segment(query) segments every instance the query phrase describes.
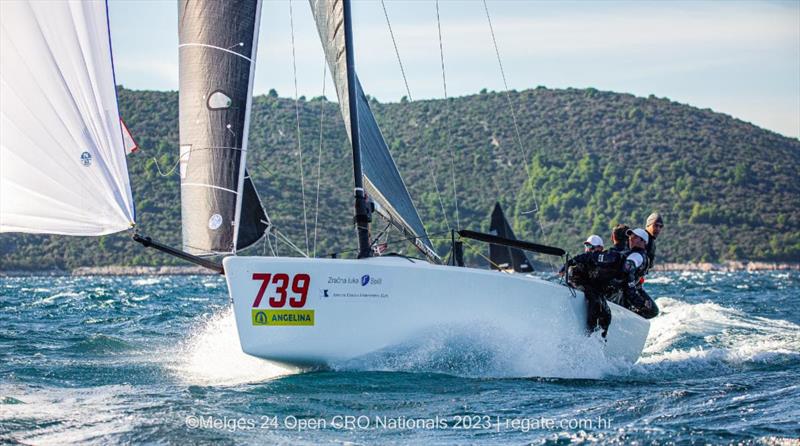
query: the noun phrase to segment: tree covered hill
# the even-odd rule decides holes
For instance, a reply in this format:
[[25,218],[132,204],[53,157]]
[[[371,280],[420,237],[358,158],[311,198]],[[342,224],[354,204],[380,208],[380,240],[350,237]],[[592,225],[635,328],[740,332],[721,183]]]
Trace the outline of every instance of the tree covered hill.
[[[552,90],[541,87],[519,92],[487,92],[459,98],[383,104],[373,100],[371,106],[420,213],[442,256],[448,252],[449,226],[485,230],[494,201],[501,201],[518,237],[577,251],[589,232],[608,238],[609,229],[619,222],[640,226],[651,211],[660,210],[667,225],[659,241],[659,261],[800,260],[800,142],[718,113],[653,97],[643,98],[591,89]],[[337,103],[320,98],[299,100],[298,107],[307,221],[304,225],[295,101],[270,95],[254,97],[247,164],[269,215],[279,229],[305,250],[307,226],[309,251],[321,255],[356,247],[352,222],[352,177],[350,151]],[[168,244],[180,246],[179,178],[177,171],[178,141],[178,94],[174,92],[132,91],[119,87],[120,112],[143,150],[128,157],[140,231]],[[177,260],[137,245],[125,234],[93,238],[1,234],[0,239],[0,269],[73,268],[79,266],[177,264]],[[467,253],[471,263],[481,263],[485,248],[470,242]],[[264,254],[266,246],[248,248],[245,254]],[[279,255],[294,255],[286,245],[278,245]],[[408,244],[396,243],[391,248],[409,252]],[[384,228],[374,223],[373,232]]]

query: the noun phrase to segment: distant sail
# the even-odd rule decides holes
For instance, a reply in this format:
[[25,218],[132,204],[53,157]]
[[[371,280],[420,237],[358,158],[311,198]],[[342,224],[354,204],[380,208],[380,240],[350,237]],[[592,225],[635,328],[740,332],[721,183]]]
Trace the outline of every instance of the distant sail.
[[0,232],[49,233],[71,235],[102,235],[129,229],[134,223],[134,210],[117,101],[106,2],[73,2],[1,1],[0,6],[0,55],[2,62],[0,79]]
[[[230,254],[260,239],[258,221],[267,221],[252,184],[244,179],[252,92],[261,4],[261,0],[179,0],[179,43],[180,83],[179,100],[182,228],[184,250],[197,255]],[[249,207],[243,210],[242,203],[247,203]]]
[[[533,271],[531,263],[524,252],[518,248],[489,244],[489,250],[490,268],[500,270],[511,270],[521,273],[528,273]],[[491,218],[490,234],[510,239],[517,240],[512,229],[507,220],[499,203],[496,202]]]
[[[376,204],[377,212],[410,237],[417,247],[428,256],[438,259],[422,222],[378,126],[359,81],[356,76],[357,101],[363,170],[365,178],[365,187],[368,194]],[[329,67],[333,77],[342,114],[349,138],[351,138],[349,108],[348,88],[346,58],[343,5],[342,0],[309,0]]]

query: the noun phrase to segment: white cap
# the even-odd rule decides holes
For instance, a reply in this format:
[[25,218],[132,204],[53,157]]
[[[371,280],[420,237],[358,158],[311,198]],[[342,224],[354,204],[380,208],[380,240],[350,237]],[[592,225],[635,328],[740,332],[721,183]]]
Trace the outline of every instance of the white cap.
[[625,233],[628,235],[635,235],[643,239],[645,243],[649,243],[649,234],[644,229],[640,228],[630,230],[630,229]]
[[601,237],[593,234],[588,237],[584,243],[584,245],[590,245],[594,247],[598,246],[603,247],[604,243]]

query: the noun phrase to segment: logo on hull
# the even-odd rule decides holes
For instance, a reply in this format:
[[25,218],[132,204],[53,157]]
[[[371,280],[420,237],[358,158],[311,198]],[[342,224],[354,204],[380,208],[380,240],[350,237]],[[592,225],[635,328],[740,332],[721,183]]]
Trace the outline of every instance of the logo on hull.
[[265,310],[253,309],[251,314],[253,326],[313,326],[315,322],[314,310]]

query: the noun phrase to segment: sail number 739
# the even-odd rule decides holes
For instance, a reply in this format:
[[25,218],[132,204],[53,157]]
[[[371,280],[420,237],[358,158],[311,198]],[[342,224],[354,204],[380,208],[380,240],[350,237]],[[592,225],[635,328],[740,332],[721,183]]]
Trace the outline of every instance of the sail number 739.
[[[283,308],[288,303],[291,308],[301,308],[305,305],[310,284],[310,276],[304,273],[296,274],[292,277],[288,274],[282,273],[273,274],[269,273],[254,273],[251,278],[255,281],[262,281],[253,304],[253,308],[258,308],[271,285],[275,285],[274,291],[274,295],[268,298],[269,307],[274,308]],[[290,296],[288,292],[290,287],[293,294]]]

